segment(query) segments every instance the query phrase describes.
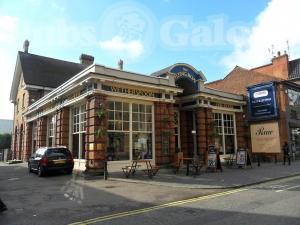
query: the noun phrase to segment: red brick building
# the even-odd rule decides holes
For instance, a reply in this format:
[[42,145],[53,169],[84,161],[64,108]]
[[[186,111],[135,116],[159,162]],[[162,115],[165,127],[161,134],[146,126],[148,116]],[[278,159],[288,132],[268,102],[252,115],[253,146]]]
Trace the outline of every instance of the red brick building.
[[98,171],[103,169],[103,161],[108,160],[110,166],[121,167],[130,161],[139,157],[150,160],[155,164],[162,165],[171,163],[176,152],[182,151],[185,156],[191,156],[199,155],[202,160],[206,162],[206,152],[209,145],[216,144],[222,157],[235,152],[238,147],[248,147],[247,127],[245,121],[245,110],[246,100],[243,95],[215,89],[205,85],[206,79],[202,72],[187,64],[178,63],[150,75],[141,74],[125,71],[120,60],[118,68],[111,68],[95,64],[93,56],[81,55],[79,64],[28,53],[29,42],[25,42],[24,52],[19,52],[10,97],[15,106],[14,120],[13,149],[14,158],[25,160],[39,147],[48,146],[67,146],[73,153],[75,160],[75,170]]

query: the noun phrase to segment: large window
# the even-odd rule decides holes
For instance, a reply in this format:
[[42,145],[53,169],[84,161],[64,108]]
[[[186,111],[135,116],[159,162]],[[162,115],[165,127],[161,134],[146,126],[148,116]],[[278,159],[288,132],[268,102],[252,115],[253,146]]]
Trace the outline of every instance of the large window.
[[130,156],[129,145],[130,140],[129,133],[129,120],[130,122],[129,113],[129,103],[113,101],[109,101],[108,112],[108,141],[107,154],[108,160],[114,161],[123,160],[129,160]]
[[131,103],[119,101],[109,101],[108,105],[108,150],[107,148],[108,159],[113,161],[135,159],[139,158],[146,159],[152,159],[153,155],[152,150],[152,105],[144,104]]
[[56,116],[54,115],[50,117],[48,123],[48,146],[54,146],[55,144],[55,135],[54,131],[55,133]]
[[85,157],[85,138],[86,128],[85,130],[86,124],[86,111],[85,104],[83,105],[74,107],[72,111],[72,145],[73,157],[76,159],[84,159]]
[[234,116],[233,114],[223,113],[213,113],[214,125],[214,130],[215,142],[217,146],[220,150],[220,155],[230,154],[234,153],[236,148],[235,143],[235,129]]

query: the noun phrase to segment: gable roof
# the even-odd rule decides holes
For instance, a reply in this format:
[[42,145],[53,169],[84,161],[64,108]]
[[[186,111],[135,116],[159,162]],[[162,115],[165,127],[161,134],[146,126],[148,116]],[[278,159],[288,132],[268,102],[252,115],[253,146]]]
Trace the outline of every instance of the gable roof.
[[83,70],[86,66],[82,64],[65,61],[47,57],[22,52],[18,52],[20,59],[23,76],[25,84],[30,85],[34,85],[38,86],[45,87],[55,88],[69,79],[79,72]]
[[19,82],[20,84],[21,74],[23,74],[23,78],[25,85],[31,85],[36,86],[40,88],[48,88],[53,89],[57,87],[87,67],[86,65],[66,61],[37,55],[23,52],[19,51],[17,57],[14,75],[11,90],[10,97],[10,101],[15,101],[17,95]]
[[236,94],[241,94],[246,96],[247,94],[247,87],[253,85],[265,82],[274,81],[283,81],[283,79],[278,78],[265,74],[264,74],[250,70],[248,70],[238,66],[236,66],[224,79],[209,83],[205,84],[206,87],[231,93]]

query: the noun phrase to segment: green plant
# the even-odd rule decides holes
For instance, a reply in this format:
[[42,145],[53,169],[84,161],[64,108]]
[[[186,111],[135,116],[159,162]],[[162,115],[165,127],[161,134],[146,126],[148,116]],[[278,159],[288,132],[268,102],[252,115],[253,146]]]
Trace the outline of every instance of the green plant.
[[100,126],[98,130],[96,132],[97,137],[102,137],[106,135],[107,134],[107,130],[106,129],[103,125],[103,121],[105,120],[106,116],[106,110],[101,103],[99,110],[96,113],[97,116],[100,122]]

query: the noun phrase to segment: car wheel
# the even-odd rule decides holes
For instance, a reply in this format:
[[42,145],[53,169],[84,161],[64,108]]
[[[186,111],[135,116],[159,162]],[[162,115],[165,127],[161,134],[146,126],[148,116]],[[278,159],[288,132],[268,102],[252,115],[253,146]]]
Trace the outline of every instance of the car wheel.
[[31,165],[32,164],[28,163],[28,172],[31,173],[33,171],[31,167]]
[[41,166],[39,166],[38,169],[38,175],[39,177],[43,177],[45,175],[44,168]]

